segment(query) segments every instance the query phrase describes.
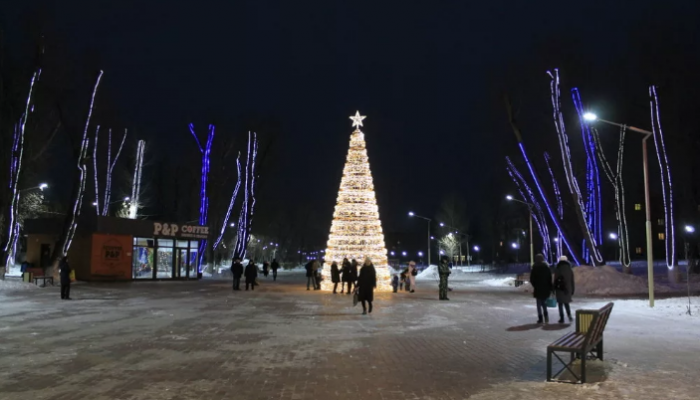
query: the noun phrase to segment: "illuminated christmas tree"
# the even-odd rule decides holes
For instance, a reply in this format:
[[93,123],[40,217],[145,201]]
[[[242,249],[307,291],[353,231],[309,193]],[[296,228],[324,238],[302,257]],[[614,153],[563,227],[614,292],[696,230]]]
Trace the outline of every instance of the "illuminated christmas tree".
[[325,263],[323,271],[324,279],[323,286],[325,290],[332,289],[330,277],[330,266],[334,260],[341,267],[343,258],[356,259],[360,268],[367,256],[371,259],[377,272],[377,290],[386,291],[391,290],[386,247],[377,205],[363,131],[359,130],[365,117],[360,115],[358,110],[355,115],[349,118],[353,121],[352,127],[356,127],[355,131],[351,134],[350,145],[344,169],[325,256]]

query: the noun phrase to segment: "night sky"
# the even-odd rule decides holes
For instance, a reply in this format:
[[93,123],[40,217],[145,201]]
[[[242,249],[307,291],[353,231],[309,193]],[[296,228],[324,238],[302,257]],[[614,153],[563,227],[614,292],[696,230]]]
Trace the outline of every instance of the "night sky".
[[[408,210],[432,216],[447,193],[463,195],[475,220],[512,188],[505,172],[504,155],[516,155],[515,141],[506,118],[501,95],[508,92],[518,110],[527,145],[536,154],[546,149],[556,151],[546,69],[560,68],[565,89],[578,85],[587,104],[609,119],[649,128],[647,90],[649,83],[659,84],[668,128],[686,134],[697,125],[697,93],[700,70],[700,6],[695,0],[651,1],[381,1],[132,1],[102,2],[81,0],[54,2],[3,0],[0,15],[6,42],[16,64],[30,67],[38,31],[47,36],[47,52],[58,49],[71,67],[70,77],[84,102],[98,68],[105,70],[101,107],[108,105],[117,122],[171,155],[196,151],[186,125],[216,122],[221,135],[237,134],[248,119],[275,121],[274,151],[261,178],[260,224],[282,204],[285,210],[311,209],[325,232],[318,233],[322,244],[326,237],[352,128],[348,117],[358,110],[367,117],[364,127],[385,231],[422,230],[424,226],[405,217]],[[568,94],[563,98],[571,111]]]

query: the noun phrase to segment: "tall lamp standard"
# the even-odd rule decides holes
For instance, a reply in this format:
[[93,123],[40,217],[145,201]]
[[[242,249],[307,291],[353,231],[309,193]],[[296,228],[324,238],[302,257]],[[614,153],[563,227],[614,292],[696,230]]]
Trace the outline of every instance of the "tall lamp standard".
[[432,220],[432,219],[418,215],[417,215],[412,211],[408,213],[409,217],[414,217],[422,219],[427,221],[428,223],[428,227],[427,246],[428,244],[427,253],[427,265],[430,266],[431,256],[430,258],[431,251],[430,253],[431,242],[430,227]]
[[507,195],[506,198],[509,201],[514,201],[522,204],[528,207],[529,215],[529,219],[530,253],[530,264],[533,265],[534,263],[534,256],[533,233],[533,215],[532,210],[533,204],[516,199],[512,195]]
[[650,307],[654,307],[654,286],[653,263],[653,257],[650,206],[649,179],[647,149],[647,140],[654,134],[650,131],[598,118],[596,114],[589,112],[583,115],[583,118],[590,123],[596,122],[600,122],[630,130],[644,135],[642,142],[643,146],[643,169],[645,197],[646,229],[647,262],[648,270],[648,279],[649,301]]

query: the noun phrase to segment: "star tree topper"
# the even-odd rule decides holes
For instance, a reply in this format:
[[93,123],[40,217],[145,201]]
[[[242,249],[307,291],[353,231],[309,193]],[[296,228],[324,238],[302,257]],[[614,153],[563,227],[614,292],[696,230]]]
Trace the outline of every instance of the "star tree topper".
[[353,116],[348,117],[353,121],[352,127],[359,127],[363,126],[363,125],[362,121],[367,117],[365,116],[361,116],[359,112],[360,111],[356,111],[356,114]]

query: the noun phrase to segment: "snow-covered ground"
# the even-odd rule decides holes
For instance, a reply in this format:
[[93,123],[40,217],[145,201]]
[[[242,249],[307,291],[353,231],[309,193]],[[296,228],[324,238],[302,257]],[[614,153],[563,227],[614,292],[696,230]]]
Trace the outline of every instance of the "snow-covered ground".
[[4,280],[0,280],[0,292],[18,291],[29,290],[34,290],[39,288],[38,286],[32,283],[28,283],[24,282],[14,279],[8,279]]

